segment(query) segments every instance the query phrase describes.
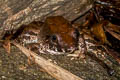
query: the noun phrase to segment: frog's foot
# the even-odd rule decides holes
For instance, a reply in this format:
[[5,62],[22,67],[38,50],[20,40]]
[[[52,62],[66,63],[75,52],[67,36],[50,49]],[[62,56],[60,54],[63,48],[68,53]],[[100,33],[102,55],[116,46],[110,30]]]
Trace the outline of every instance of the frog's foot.
[[72,59],[78,58],[83,59],[85,59],[85,53],[83,53],[79,50],[76,50],[74,53],[66,55],[73,58]]
[[87,48],[85,40],[83,36],[83,35],[82,33],[79,37],[78,46],[78,50],[74,51],[74,52],[73,56],[71,53],[71,57],[72,56],[79,58],[85,59],[85,55],[87,52]]
[[85,59],[85,55],[87,52],[87,48],[85,40],[83,36],[83,35],[82,33],[79,37],[78,46],[78,50],[74,51],[74,54],[68,54],[68,56],[73,56],[71,57],[78,58]]

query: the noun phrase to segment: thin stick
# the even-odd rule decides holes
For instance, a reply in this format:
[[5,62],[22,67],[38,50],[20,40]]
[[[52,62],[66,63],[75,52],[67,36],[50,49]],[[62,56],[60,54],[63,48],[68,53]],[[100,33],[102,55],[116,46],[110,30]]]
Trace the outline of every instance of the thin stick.
[[68,71],[50,62],[43,58],[44,57],[39,56],[35,53],[29,50],[24,47],[23,47],[20,45],[14,42],[12,43],[17,47],[28,57],[32,56],[33,58],[34,56],[35,62],[36,63],[48,73],[52,76],[58,80],[84,80],[82,79]]

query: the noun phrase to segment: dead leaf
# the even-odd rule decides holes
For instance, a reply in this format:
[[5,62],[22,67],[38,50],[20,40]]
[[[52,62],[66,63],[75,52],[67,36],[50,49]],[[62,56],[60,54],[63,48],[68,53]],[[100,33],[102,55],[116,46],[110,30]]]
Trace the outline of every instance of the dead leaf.
[[119,40],[120,40],[120,26],[116,25],[113,24],[109,22],[110,23],[105,26],[104,27],[105,31],[106,31],[112,35],[114,37]]
[[112,49],[108,48],[109,47],[104,47],[108,55],[109,54],[110,55],[120,64],[120,54]]
[[98,40],[100,40],[100,41],[103,45],[105,43],[110,45],[110,44],[107,39],[107,38],[103,29],[104,23],[105,22],[103,22],[95,24],[91,27],[91,31]]
[[3,47],[4,47],[7,53],[10,53],[11,43],[11,42],[13,39],[11,38],[15,37],[16,34],[13,33],[13,30],[9,31],[5,31],[5,33],[3,37],[2,38]]
[[10,40],[6,40],[3,42],[3,46],[8,53],[10,53],[10,46],[11,48]]
[[14,35],[12,34],[8,31],[7,31],[3,37],[2,39],[3,41],[3,46],[8,54],[9,52],[10,54],[10,49],[11,45],[10,41],[12,36]]
[[108,27],[110,31],[111,30],[120,34],[120,26],[113,24],[109,22],[109,23],[106,27],[107,29]]
[[108,32],[114,37],[119,40],[120,40],[120,34],[118,34],[108,28],[104,27],[107,32]]

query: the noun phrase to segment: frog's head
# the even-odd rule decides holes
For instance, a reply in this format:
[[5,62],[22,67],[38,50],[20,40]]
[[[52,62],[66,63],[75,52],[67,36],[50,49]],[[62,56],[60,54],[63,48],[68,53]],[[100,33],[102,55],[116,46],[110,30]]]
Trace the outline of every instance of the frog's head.
[[78,30],[72,27],[71,23],[70,23],[65,19],[61,16],[51,16],[53,17],[48,17],[45,22],[45,26],[43,27],[47,27],[49,30],[48,34],[45,36],[47,36],[46,38],[49,44],[49,48],[52,48],[48,50],[52,52],[53,52],[54,49],[54,53],[57,52],[67,53],[66,52],[70,53],[77,49],[78,49],[78,40],[79,34]]

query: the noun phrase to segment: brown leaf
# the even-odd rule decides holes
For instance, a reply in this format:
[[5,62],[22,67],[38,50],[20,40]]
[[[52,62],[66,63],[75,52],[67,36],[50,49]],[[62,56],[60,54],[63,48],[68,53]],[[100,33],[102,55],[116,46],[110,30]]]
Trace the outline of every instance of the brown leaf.
[[105,22],[101,22],[101,23],[94,24],[91,29],[91,31],[95,36],[98,40],[100,40],[102,44],[106,43],[110,45],[110,44],[107,39],[107,38],[103,29],[104,23]]
[[112,35],[114,37],[119,40],[120,40],[120,26],[116,25],[113,24],[109,22],[109,24],[105,26],[104,27],[105,31],[106,31]]
[[11,48],[10,40],[6,40],[3,42],[3,46],[8,53],[10,53],[10,46]]
[[108,32],[114,37],[119,40],[120,40],[120,34],[118,34],[108,28],[104,27],[107,32]]
[[109,23],[106,27],[107,29],[108,27],[110,31],[111,30],[120,34],[120,26],[113,24],[109,22]]
[[10,53],[10,49],[11,45],[10,41],[12,36],[14,35],[8,31],[7,31],[3,37],[2,39],[3,41],[3,47],[5,48],[6,52]]

